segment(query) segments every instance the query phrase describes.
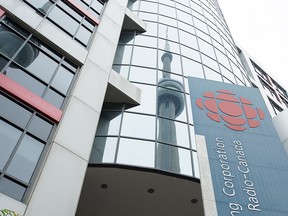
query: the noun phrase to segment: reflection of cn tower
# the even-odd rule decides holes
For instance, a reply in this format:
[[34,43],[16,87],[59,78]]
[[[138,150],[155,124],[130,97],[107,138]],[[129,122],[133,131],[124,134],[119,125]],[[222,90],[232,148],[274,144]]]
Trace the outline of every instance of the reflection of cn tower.
[[[158,115],[164,118],[159,118],[159,130],[158,141],[164,143],[173,145],[177,145],[176,134],[176,129],[174,120],[180,115],[183,110],[184,105],[184,101],[183,90],[183,85],[178,81],[170,78],[171,64],[173,57],[170,52],[170,48],[169,44],[167,40],[168,36],[166,31],[166,36],[165,51],[161,58],[163,65],[163,77],[158,83],[158,96],[157,100],[158,104]],[[179,159],[178,148],[167,145],[158,144],[157,151],[157,168],[177,173],[180,173]]]

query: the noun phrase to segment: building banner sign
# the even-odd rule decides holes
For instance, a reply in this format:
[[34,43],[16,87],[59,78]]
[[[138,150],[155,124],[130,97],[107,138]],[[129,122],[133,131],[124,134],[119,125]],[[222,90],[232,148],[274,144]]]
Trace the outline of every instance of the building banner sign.
[[288,158],[273,126],[272,120],[260,93],[256,88],[247,87],[189,77],[189,84],[193,115],[193,120],[196,134],[205,136],[206,144],[214,191],[217,209],[219,216],[238,215],[280,216],[288,215]]

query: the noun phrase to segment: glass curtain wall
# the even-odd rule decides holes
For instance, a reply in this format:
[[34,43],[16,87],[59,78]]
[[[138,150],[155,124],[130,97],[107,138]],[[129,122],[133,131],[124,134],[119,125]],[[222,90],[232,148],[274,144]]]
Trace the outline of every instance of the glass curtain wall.
[[124,105],[104,105],[91,156],[90,163],[113,163],[153,168],[178,174],[199,177],[196,145],[194,139],[194,133],[188,82],[187,80],[189,76],[220,81],[234,84],[251,86],[237,53],[236,47],[231,36],[220,11],[217,2],[202,0],[141,0],[129,5],[130,9],[147,24],[147,32],[140,34],[136,32],[122,32],[114,62],[113,69],[142,90],[141,105],[130,109]]

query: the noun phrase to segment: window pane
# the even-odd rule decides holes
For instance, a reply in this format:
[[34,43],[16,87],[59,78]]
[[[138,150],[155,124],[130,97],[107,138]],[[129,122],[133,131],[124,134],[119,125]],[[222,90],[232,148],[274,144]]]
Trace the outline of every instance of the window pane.
[[155,143],[153,142],[144,141],[131,139],[127,139],[122,138],[120,141],[118,153],[117,158],[117,163],[126,164],[136,165],[148,167],[154,167],[155,146]]
[[136,138],[155,139],[155,118],[150,116],[134,114],[129,113],[125,113],[124,115],[121,134],[123,136],[135,137]]
[[113,163],[115,158],[117,143],[118,138],[104,137],[95,137],[94,144],[92,148],[92,150],[89,163],[95,164],[96,163]]
[[96,135],[119,135],[120,127],[120,122],[122,117],[121,112],[106,112],[102,111],[98,125]]
[[168,145],[158,143],[157,146],[157,155],[156,168],[167,171],[175,173],[180,173],[179,154],[178,148]]
[[49,82],[58,64],[58,63],[45,54],[41,52],[39,52],[39,54],[37,57],[31,64],[27,69],[29,72],[35,75],[47,83]]
[[182,59],[183,65],[183,69],[184,75],[189,76],[197,77],[200,78],[204,78],[204,76],[203,69],[201,64],[195,61],[188,59],[184,57]]
[[134,49],[132,59],[132,64],[135,65],[147,67],[150,67],[155,68],[156,66],[156,49],[147,48],[139,47],[135,46]]
[[156,114],[156,104],[157,100],[156,95],[156,86],[145,85],[141,84],[136,84],[132,83],[136,86],[141,89],[141,104],[133,108],[129,109],[129,111],[141,112],[142,113]]
[[40,82],[36,79],[26,73],[15,65],[13,64],[9,66],[6,71],[6,75],[23,86],[24,87],[28,89],[32,92],[40,97],[42,96],[45,90],[46,86],[42,83]]
[[[73,36],[75,33],[79,25],[79,23],[73,19],[64,12],[59,8],[58,7],[54,7],[49,14],[49,18],[54,21],[57,25],[62,27],[64,29],[70,34]],[[79,15],[76,15],[78,19],[80,19]],[[74,14],[76,14],[75,11]]]
[[13,182],[6,178],[2,178],[0,182],[0,191],[9,196],[17,200],[21,201],[22,198],[26,190],[27,189],[19,185],[14,182]]
[[88,44],[90,38],[92,33],[86,28],[82,26],[81,25],[78,31],[77,30],[76,38],[81,42],[86,45]]
[[44,144],[31,137],[27,135],[25,135],[10,164],[7,170],[7,174],[8,173],[28,183],[29,183],[31,177],[37,164],[39,158],[44,147]]
[[46,100],[58,108],[61,108],[62,104],[64,100],[64,97],[57,93],[51,89],[48,89],[48,90],[45,95],[44,98]]
[[117,48],[117,49],[114,60],[114,64],[130,64],[131,54],[132,50],[132,46],[127,46],[119,45]]
[[180,167],[180,173],[183,174],[191,176],[192,174],[192,170],[191,157],[190,150],[187,150],[179,148]]
[[32,114],[32,113],[27,110],[19,105],[0,94],[0,105],[1,103],[0,110],[0,115],[5,118],[6,118],[10,121],[24,128],[27,124]]
[[47,140],[49,136],[53,126],[54,125],[50,123],[43,119],[38,116],[35,116],[32,121],[30,125],[29,126],[28,131],[45,141]]
[[145,83],[152,84],[156,84],[156,71],[155,69],[151,69],[139,67],[135,67],[133,65],[130,70],[129,80],[132,81],[140,82]]
[[1,148],[0,155],[0,170],[2,170],[3,169],[13,150],[22,132],[18,130],[10,125],[0,120],[0,150]]
[[66,94],[68,90],[73,78],[73,74],[70,71],[63,67],[60,67],[56,75],[53,80],[51,85],[57,89],[59,91],[64,94]]
[[0,35],[1,33],[0,42],[1,53],[8,57],[12,57],[20,47],[23,43],[25,41],[10,30],[5,27],[6,26],[1,25],[0,28]]

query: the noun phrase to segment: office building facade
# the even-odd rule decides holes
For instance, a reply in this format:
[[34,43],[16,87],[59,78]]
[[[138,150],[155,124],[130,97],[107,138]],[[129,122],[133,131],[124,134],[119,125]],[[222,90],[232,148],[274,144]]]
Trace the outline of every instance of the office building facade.
[[[217,175],[222,178],[228,165],[220,162],[220,175],[211,157],[208,137],[214,133],[205,134],[208,129],[202,128],[202,124],[222,126],[221,133],[237,135],[243,131],[271,138],[271,142],[276,143],[278,162],[271,167],[267,165],[274,157],[268,158],[266,163],[261,165],[262,157],[257,163],[250,159],[251,170],[267,166],[262,175],[287,161],[282,143],[287,142],[287,133],[281,131],[283,121],[275,119],[275,125],[280,128],[280,140],[269,116],[273,117],[285,108],[288,100],[286,91],[246,54],[236,46],[216,0],[143,0],[139,1],[127,0],[0,0],[0,105],[0,210],[21,215],[84,215],[88,214],[105,215],[220,215],[228,211],[232,214],[244,213],[246,198],[233,196],[233,201],[218,199],[222,194],[217,191],[223,180],[216,181]],[[272,212],[276,215],[284,215],[288,211],[282,199],[275,208],[263,206],[267,201],[262,193],[263,183],[259,183],[257,200],[250,194],[253,200],[247,213],[267,215]],[[278,167],[284,182],[288,164]],[[250,171],[256,187],[259,179]],[[272,146],[268,142],[262,155]],[[232,187],[230,182],[224,181],[225,186]],[[255,144],[253,155],[259,146]],[[228,169],[232,176],[232,164]],[[277,187],[279,198],[285,190],[279,192]],[[267,182],[271,182],[275,178],[268,178]],[[200,116],[205,110],[207,116]],[[217,144],[222,145],[219,136]],[[263,103],[256,98],[263,98]]]

